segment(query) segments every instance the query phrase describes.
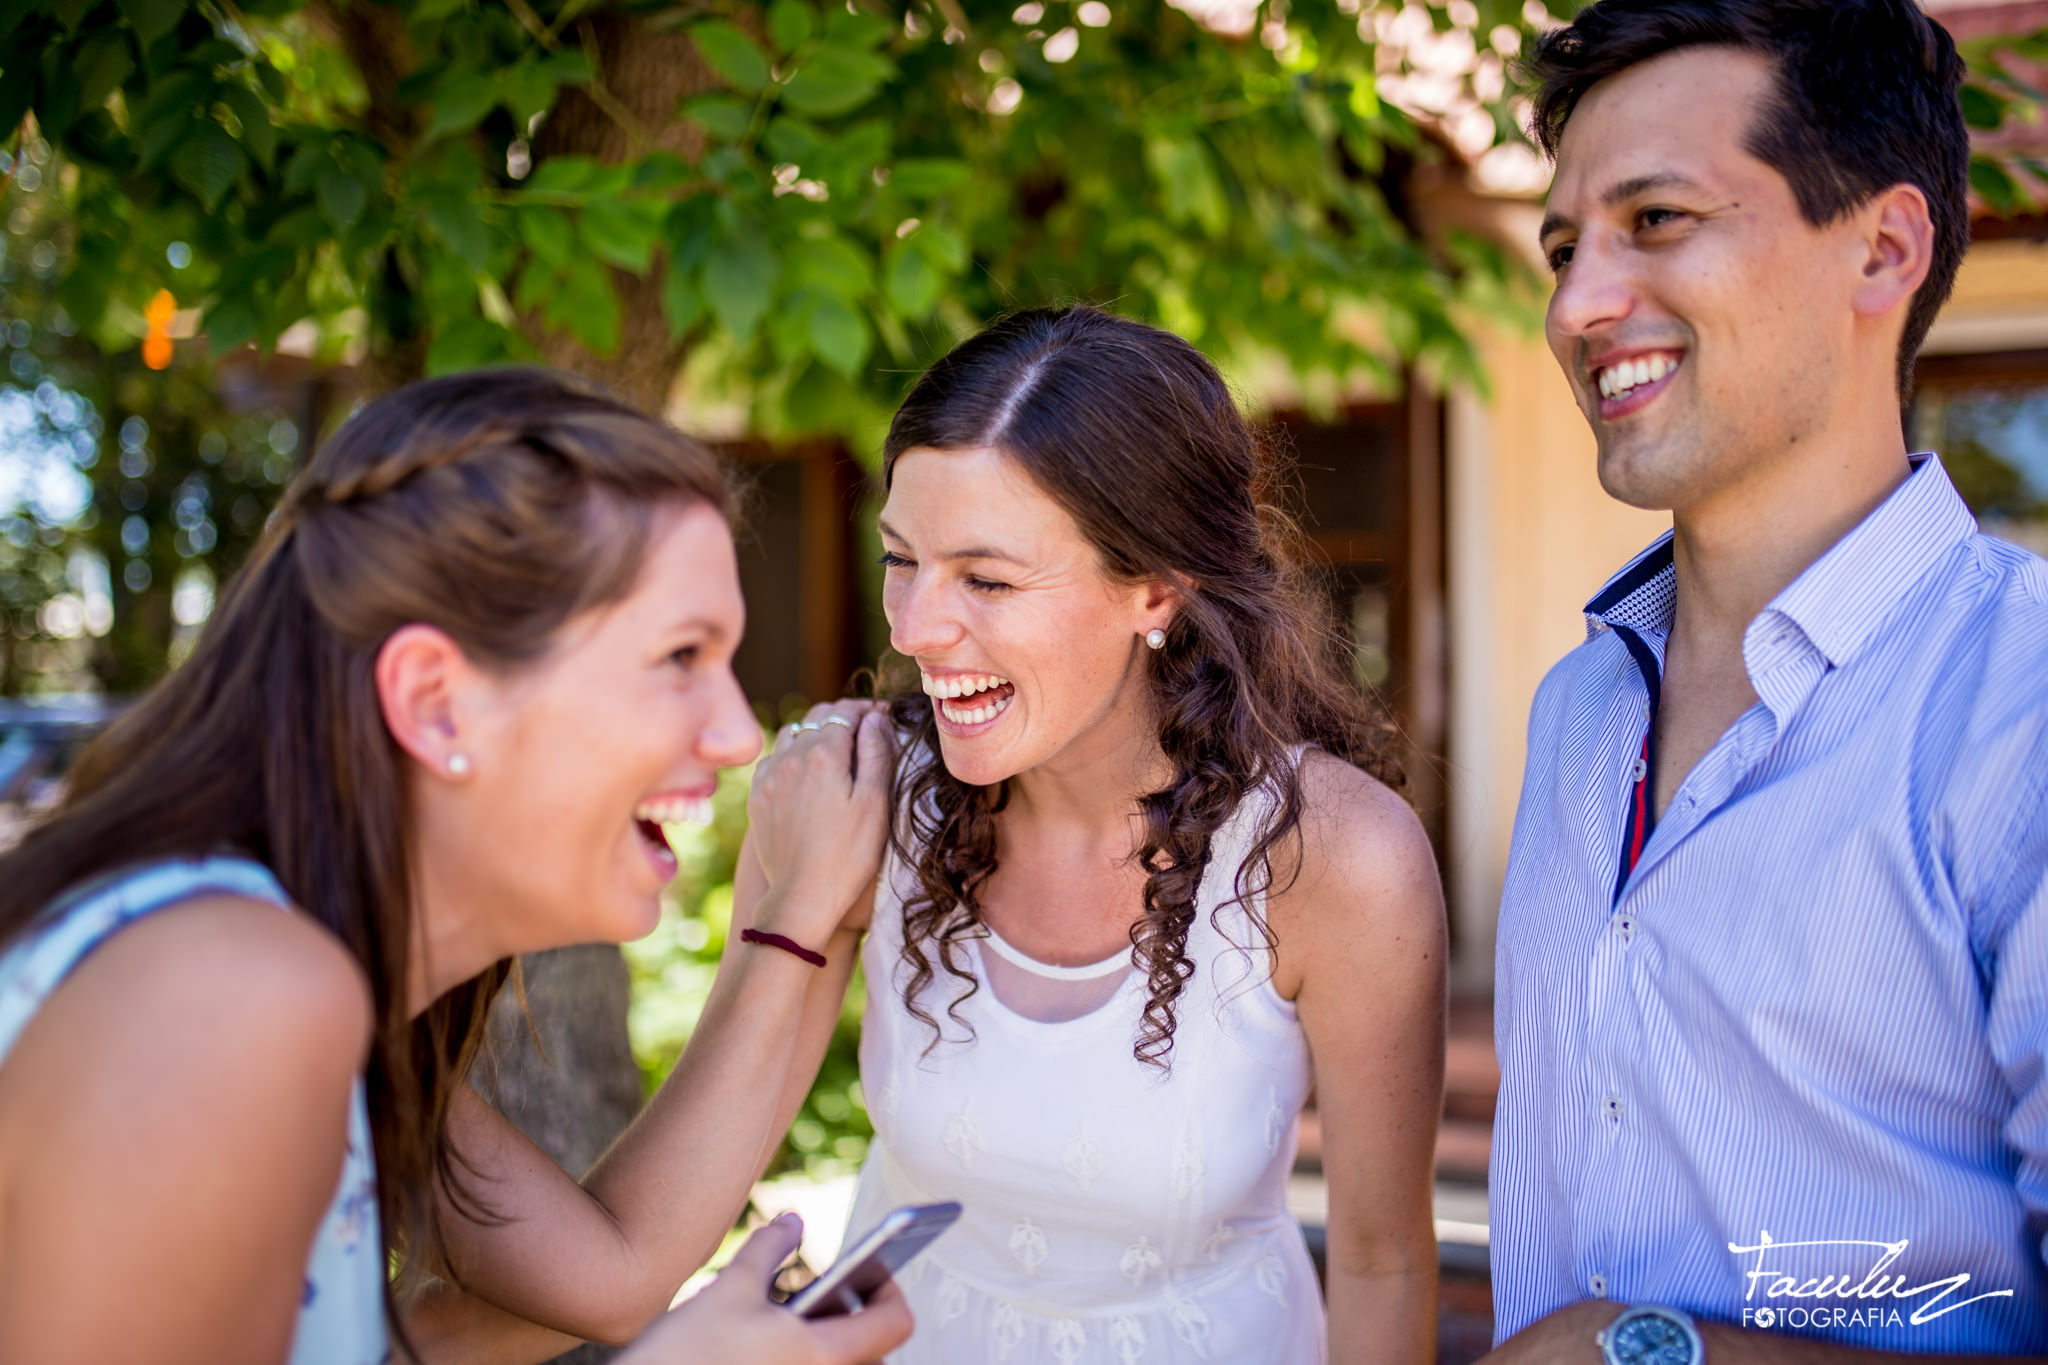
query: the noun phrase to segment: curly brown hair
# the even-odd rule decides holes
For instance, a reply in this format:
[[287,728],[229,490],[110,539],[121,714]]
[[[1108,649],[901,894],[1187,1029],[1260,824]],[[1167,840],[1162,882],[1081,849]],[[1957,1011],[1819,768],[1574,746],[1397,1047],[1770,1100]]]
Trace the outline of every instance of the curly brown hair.
[[[1115,581],[1162,581],[1176,588],[1179,603],[1163,647],[1149,652],[1151,697],[1171,781],[1138,799],[1144,830],[1132,857],[1147,870],[1143,917],[1131,930],[1133,964],[1148,973],[1149,995],[1133,1050],[1138,1060],[1167,1069],[1173,1043],[1176,1003],[1195,969],[1185,950],[1214,836],[1247,796],[1270,782],[1278,798],[1240,869],[1228,905],[1243,905],[1268,951],[1278,944],[1253,901],[1272,887],[1271,857],[1284,841],[1297,840],[1304,801],[1293,747],[1321,748],[1395,788],[1403,783],[1385,710],[1349,680],[1326,598],[1306,568],[1293,520],[1270,499],[1284,478],[1281,454],[1242,414],[1217,370],[1191,345],[1170,333],[1085,306],[1015,312],[954,349],[922,375],[893,420],[883,452],[886,481],[906,450],[1000,448],[1070,515]],[[980,987],[960,945],[985,933],[977,896],[999,866],[998,825],[1009,785],[973,786],[952,776],[942,761],[932,704],[897,657],[882,669],[892,717],[905,736],[891,846],[919,884],[903,905],[907,1007],[938,1036],[942,1026],[919,999],[941,967],[964,985],[946,1008],[951,1018]]]

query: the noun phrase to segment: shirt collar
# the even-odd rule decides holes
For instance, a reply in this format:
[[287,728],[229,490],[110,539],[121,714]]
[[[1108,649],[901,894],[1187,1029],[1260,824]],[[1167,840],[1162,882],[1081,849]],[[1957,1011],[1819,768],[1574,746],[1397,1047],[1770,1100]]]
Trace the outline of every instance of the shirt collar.
[[[1956,545],[1976,532],[1976,523],[1934,453],[1915,453],[1908,457],[1913,472],[1883,503],[1782,590],[1767,608],[1793,621],[1833,665],[1840,666],[1853,657],[1915,583]],[[1665,533],[1614,576],[1585,607],[1589,636],[1607,627],[1624,626],[1643,634],[1668,635],[1676,600],[1671,531]]]

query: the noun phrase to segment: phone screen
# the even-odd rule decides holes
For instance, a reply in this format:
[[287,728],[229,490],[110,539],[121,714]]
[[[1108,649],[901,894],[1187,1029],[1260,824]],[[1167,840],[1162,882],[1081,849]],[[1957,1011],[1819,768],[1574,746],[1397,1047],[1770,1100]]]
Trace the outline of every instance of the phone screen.
[[962,1211],[960,1203],[950,1201],[895,1209],[875,1228],[852,1244],[830,1268],[789,1300],[788,1307],[801,1316],[815,1318],[854,1312],[877,1294],[892,1276],[956,1221]]

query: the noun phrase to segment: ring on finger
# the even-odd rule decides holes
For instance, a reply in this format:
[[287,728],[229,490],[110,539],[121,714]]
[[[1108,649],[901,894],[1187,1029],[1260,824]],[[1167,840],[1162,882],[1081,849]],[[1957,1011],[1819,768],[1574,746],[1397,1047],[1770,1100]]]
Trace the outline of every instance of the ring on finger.
[[829,725],[838,725],[851,729],[855,728],[854,722],[845,716],[835,713],[825,716],[820,723],[821,727]]
[[822,722],[805,720],[797,725],[798,730],[806,732],[813,732],[822,729]]

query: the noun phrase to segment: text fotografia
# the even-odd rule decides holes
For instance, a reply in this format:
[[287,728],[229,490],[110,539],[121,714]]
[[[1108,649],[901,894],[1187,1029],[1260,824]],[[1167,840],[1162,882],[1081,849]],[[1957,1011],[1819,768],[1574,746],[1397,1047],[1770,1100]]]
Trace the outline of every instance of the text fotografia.
[[[1756,1246],[1728,1245],[1732,1254],[1755,1257],[1755,1264],[1747,1273],[1746,1305],[1757,1298],[1760,1287],[1766,1300],[1813,1300],[1813,1304],[1771,1305],[1743,1308],[1742,1325],[1767,1329],[1780,1325],[1796,1328],[1859,1328],[1919,1325],[1985,1299],[2013,1297],[2012,1289],[1993,1290],[1953,1302],[1945,1302],[1971,1282],[1967,1271],[1911,1286],[1907,1275],[1891,1273],[1890,1266],[1909,1249],[1909,1239],[1892,1242],[1853,1240],[1778,1242],[1765,1230]],[[1803,1279],[1766,1265],[1767,1254],[1777,1249],[1839,1248],[1848,1267],[1844,1272]]]

